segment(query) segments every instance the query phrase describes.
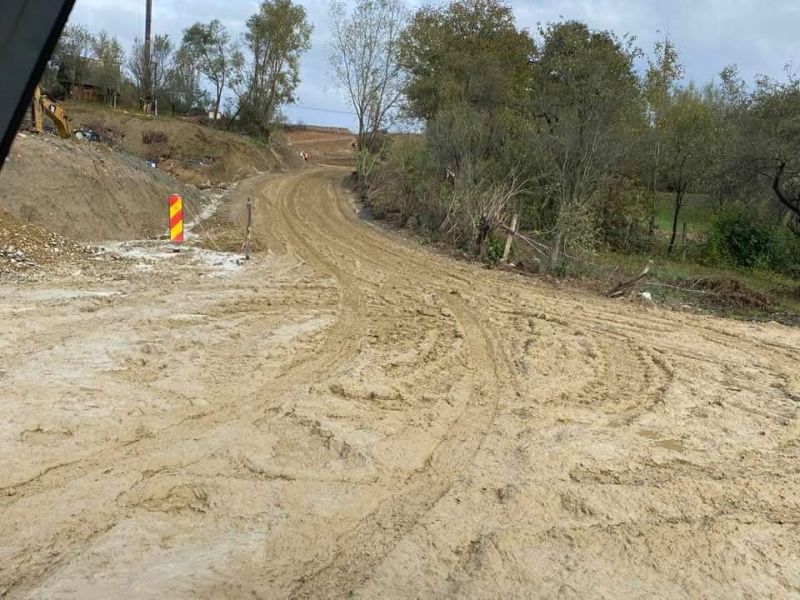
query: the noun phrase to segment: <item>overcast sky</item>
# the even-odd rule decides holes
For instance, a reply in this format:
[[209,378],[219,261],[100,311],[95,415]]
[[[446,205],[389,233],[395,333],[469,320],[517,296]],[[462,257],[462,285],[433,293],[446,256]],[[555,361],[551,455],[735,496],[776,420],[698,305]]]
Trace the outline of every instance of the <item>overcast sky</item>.
[[[629,33],[636,36],[638,45],[649,52],[657,39],[661,39],[667,31],[680,50],[688,79],[702,84],[714,78],[724,65],[735,63],[748,81],[760,73],[780,77],[787,62],[800,62],[800,44],[796,35],[800,22],[800,0],[511,0],[518,26],[534,31],[537,25],[566,18],[584,20],[594,29],[611,29],[619,34]],[[327,64],[327,0],[298,0],[305,6],[309,19],[314,26],[311,49],[302,59],[297,105],[286,110],[291,121],[325,125],[352,126],[353,120],[342,94],[330,84],[330,70]],[[167,33],[175,40],[179,40],[183,29],[197,21],[221,20],[236,36],[240,33],[248,16],[256,12],[259,2],[255,0],[154,0],[153,29],[155,33]],[[143,37],[145,0],[77,0],[70,22],[82,24],[94,32],[105,29],[120,38],[126,50],[136,37]]]

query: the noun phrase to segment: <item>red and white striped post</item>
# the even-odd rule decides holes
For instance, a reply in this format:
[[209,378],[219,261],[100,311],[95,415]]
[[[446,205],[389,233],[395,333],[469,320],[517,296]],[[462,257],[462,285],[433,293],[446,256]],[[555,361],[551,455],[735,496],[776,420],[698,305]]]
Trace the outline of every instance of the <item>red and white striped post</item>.
[[170,241],[173,245],[176,252],[179,250],[179,246],[184,242],[183,201],[181,196],[177,194],[173,194],[169,196],[169,227]]

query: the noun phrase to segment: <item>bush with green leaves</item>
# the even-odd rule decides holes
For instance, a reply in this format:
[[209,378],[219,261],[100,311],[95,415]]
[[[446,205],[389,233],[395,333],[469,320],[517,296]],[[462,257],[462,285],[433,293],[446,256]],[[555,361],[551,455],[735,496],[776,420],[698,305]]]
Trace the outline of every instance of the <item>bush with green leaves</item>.
[[771,219],[739,209],[721,213],[712,225],[705,253],[707,262],[726,264],[738,267],[777,270],[790,273],[800,273],[800,242],[787,230],[777,227]]
[[421,217],[425,205],[433,206],[439,194],[434,176],[436,169],[428,147],[420,136],[395,136],[385,149],[383,159],[365,178],[367,200],[375,215],[380,218],[393,215],[403,226],[411,216]]

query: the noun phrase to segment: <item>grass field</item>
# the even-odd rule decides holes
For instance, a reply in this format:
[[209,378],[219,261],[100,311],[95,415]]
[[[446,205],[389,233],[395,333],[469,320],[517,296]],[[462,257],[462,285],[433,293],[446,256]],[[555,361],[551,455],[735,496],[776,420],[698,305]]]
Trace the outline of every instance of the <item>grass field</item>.
[[[715,217],[715,209],[714,202],[705,194],[687,194],[679,215],[678,226],[678,235],[680,237],[684,221],[687,225],[687,231],[689,239],[696,239],[703,236],[709,229]],[[656,225],[661,233],[668,236],[671,232],[674,209],[674,194],[668,193],[659,193],[656,204]]]
[[[615,282],[631,278],[638,274],[649,259],[654,260],[647,278],[638,287],[639,292],[648,291],[655,301],[669,305],[695,308],[739,318],[756,319],[772,319],[795,324],[800,322],[800,282],[788,275],[776,272],[703,264],[703,246],[716,217],[715,202],[704,194],[689,194],[685,200],[678,221],[678,234],[673,254],[666,253],[671,233],[674,204],[674,194],[662,193],[657,197],[655,249],[649,254],[628,254],[612,252],[595,252],[567,264],[565,275],[585,280],[600,291],[609,287]],[[684,221],[687,229],[687,242],[684,248],[682,235]]]

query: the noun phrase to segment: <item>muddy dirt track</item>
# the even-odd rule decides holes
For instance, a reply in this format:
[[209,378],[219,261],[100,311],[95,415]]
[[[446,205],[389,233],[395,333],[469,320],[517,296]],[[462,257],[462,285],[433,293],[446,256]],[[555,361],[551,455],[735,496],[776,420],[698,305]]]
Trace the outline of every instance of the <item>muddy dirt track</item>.
[[359,220],[342,185],[344,170],[313,168],[293,174],[255,178],[242,183],[223,209],[236,217],[248,193],[256,199],[256,234],[267,249],[245,265],[194,249],[174,255],[154,247],[132,248],[124,261],[88,263],[40,282],[4,284],[0,292],[0,596],[11,598],[550,598],[686,598],[787,597],[800,595],[800,375],[797,362],[800,332],[775,324],[751,324],[689,315],[603,299],[436,256]]

